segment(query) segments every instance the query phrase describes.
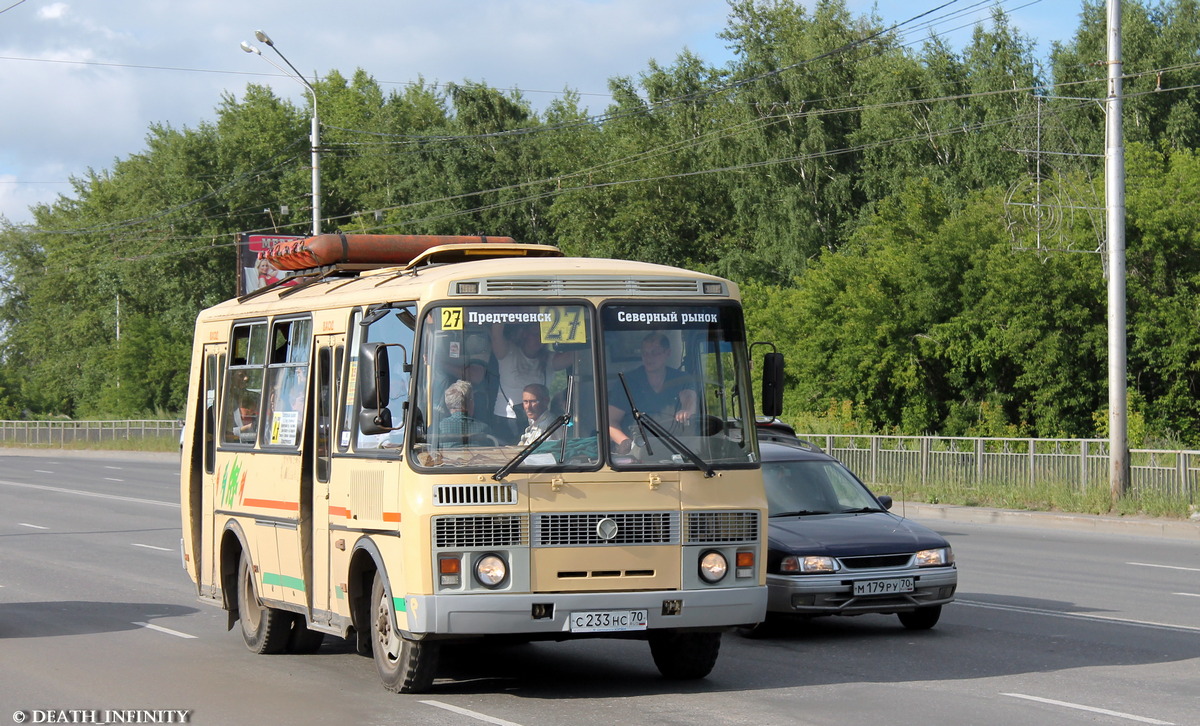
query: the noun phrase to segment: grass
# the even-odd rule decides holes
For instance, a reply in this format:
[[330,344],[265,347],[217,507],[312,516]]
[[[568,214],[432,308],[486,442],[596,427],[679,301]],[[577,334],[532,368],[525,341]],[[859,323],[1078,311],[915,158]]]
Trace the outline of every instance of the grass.
[[1078,486],[1043,480],[1032,484],[1019,484],[1008,481],[994,481],[982,483],[944,482],[935,481],[920,483],[910,482],[898,485],[877,483],[871,487],[878,493],[909,501],[1032,511],[1063,512],[1105,515],[1160,517],[1186,519],[1196,508],[1185,494],[1153,490],[1132,492],[1120,498],[1115,504],[1107,487],[1094,486],[1081,490]]
[[59,450],[74,450],[81,451],[94,450],[117,451],[152,452],[179,452],[179,437],[166,436],[109,440],[101,441],[75,441],[63,443],[27,444],[0,440],[0,447],[7,448],[35,449],[48,451]]

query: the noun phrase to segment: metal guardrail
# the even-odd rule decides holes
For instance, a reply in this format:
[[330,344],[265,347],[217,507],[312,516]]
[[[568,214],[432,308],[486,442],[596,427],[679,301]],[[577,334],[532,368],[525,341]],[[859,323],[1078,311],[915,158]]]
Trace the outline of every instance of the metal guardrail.
[[[935,481],[954,484],[973,485],[1001,482],[1033,484],[1040,481],[1064,483],[1082,490],[1109,487],[1109,464],[1108,441],[1099,439],[1055,439],[858,435],[797,434],[841,461],[869,484],[899,484]],[[1154,493],[1182,497],[1192,504],[1200,498],[1200,450],[1130,449],[1130,485],[1134,496]]]
[[30,446],[64,447],[68,446],[112,441],[159,438],[179,440],[183,425],[182,420],[129,420],[95,421],[52,420],[48,421],[0,421],[0,446],[7,444]]

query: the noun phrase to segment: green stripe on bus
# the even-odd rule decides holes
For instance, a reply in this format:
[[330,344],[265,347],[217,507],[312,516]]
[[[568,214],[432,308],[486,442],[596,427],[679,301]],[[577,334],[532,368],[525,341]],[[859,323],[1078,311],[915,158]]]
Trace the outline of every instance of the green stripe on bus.
[[394,608],[398,612],[406,612],[406,602],[405,598],[399,598],[393,597]]
[[263,572],[263,581],[264,585],[280,586],[295,590],[303,593],[306,589],[303,579],[274,573]]

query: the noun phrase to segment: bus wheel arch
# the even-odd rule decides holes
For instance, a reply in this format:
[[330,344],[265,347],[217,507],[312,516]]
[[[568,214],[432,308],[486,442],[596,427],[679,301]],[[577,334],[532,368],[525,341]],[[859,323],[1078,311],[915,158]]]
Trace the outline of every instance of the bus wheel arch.
[[351,558],[347,581],[347,598],[350,606],[351,620],[355,632],[357,652],[362,656],[372,656],[371,635],[371,594],[376,572],[383,571],[382,558],[373,542],[367,538],[363,538],[355,545]]

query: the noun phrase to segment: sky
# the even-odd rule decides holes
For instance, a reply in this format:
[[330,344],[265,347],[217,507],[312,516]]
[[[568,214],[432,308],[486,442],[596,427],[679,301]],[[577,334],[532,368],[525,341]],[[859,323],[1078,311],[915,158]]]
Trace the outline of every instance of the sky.
[[[246,40],[279,64],[279,58],[254,36],[263,29],[292,64],[310,78],[336,70],[348,76],[361,67],[388,91],[420,78],[433,83],[475,81],[499,88],[518,88],[537,109],[569,88],[580,93],[583,104],[598,114],[608,104],[607,79],[619,76],[638,77],[652,59],[669,65],[685,47],[715,67],[733,60],[719,33],[727,26],[728,0],[373,0],[0,0],[0,215],[13,224],[32,223],[31,206],[74,193],[69,180],[112,168],[116,161],[144,151],[147,133],[156,124],[184,130],[214,119],[223,93],[241,98],[248,83],[265,84],[303,108],[307,92],[297,80],[286,78],[262,58],[243,52],[238,45]],[[1069,41],[1078,23],[1079,0],[847,0],[852,13],[878,12],[885,22],[900,23],[930,10],[935,11],[908,26],[915,47],[932,32],[943,34],[958,48],[969,38],[972,24],[987,20],[994,4],[1006,9],[1012,23],[1047,53],[1051,41]]]

